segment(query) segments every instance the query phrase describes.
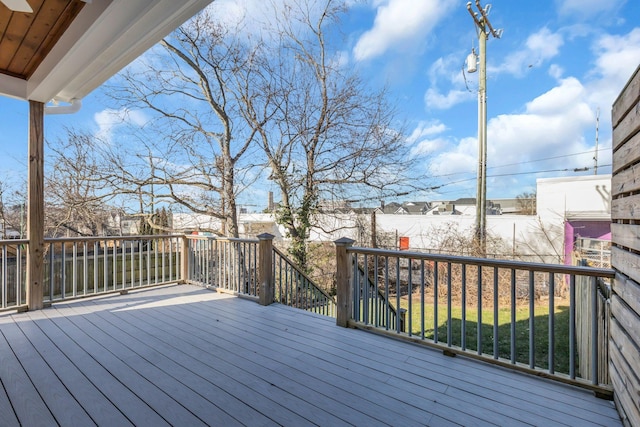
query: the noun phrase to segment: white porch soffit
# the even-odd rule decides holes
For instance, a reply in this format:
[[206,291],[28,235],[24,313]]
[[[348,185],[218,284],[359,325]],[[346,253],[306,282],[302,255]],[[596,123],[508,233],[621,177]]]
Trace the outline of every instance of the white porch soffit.
[[[47,102],[55,98],[69,103],[72,99],[81,99],[127,65],[144,52],[211,2],[212,0],[92,0],[85,3],[77,15],[30,76],[15,76],[0,67],[0,95],[26,100]],[[26,34],[28,29],[20,29],[18,25],[31,26],[36,24],[40,13],[45,13],[47,0],[28,0],[36,15],[27,19],[23,12],[11,12],[0,3],[0,41],[10,39],[9,27],[14,34]],[[29,43],[28,38],[24,36],[13,43]],[[70,5],[73,1],[79,4],[81,0],[69,0]]]

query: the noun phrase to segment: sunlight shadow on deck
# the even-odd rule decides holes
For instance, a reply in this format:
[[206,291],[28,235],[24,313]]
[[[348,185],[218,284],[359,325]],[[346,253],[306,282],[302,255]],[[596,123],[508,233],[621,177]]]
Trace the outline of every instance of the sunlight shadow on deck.
[[117,312],[152,308],[195,303],[207,301],[227,299],[232,298],[237,298],[234,295],[221,293],[208,290],[206,292],[177,296],[169,298],[158,299],[147,303],[128,305],[122,308],[111,310],[113,312]]

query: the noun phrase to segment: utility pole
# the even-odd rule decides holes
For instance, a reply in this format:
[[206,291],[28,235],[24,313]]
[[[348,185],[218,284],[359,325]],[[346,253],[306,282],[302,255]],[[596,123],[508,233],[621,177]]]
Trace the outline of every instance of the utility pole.
[[[495,30],[489,21],[488,16],[491,6],[487,4],[483,9],[480,4],[480,0],[475,0],[475,4],[478,12],[472,11],[472,3],[468,2],[466,6],[473,19],[476,26],[479,42],[479,59],[478,57],[479,71],[478,106],[478,162],[477,185],[476,214],[476,237],[481,253],[484,254],[486,250],[486,182],[487,178],[486,174],[487,164],[487,122],[486,99],[486,44],[488,36],[491,35],[496,38],[500,38],[502,34],[502,30]],[[475,63],[472,67],[468,62],[469,72],[475,71]],[[475,54],[473,51],[469,58],[475,58]]]

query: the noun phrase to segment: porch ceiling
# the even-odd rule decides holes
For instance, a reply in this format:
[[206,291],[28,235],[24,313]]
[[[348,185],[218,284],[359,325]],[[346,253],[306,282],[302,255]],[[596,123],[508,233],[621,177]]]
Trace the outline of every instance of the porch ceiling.
[[0,95],[21,99],[47,102],[55,98],[66,102],[84,97],[166,35],[213,0],[94,0],[87,2],[80,0],[28,0],[33,13],[13,12],[0,2]]

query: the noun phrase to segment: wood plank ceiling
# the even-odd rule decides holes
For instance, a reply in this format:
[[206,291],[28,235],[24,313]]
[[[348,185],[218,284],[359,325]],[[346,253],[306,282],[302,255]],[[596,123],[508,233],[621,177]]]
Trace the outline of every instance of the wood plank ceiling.
[[28,0],[34,13],[14,12],[10,11],[4,4],[0,3],[0,73],[27,80],[35,71],[84,6],[84,2],[80,0]]

